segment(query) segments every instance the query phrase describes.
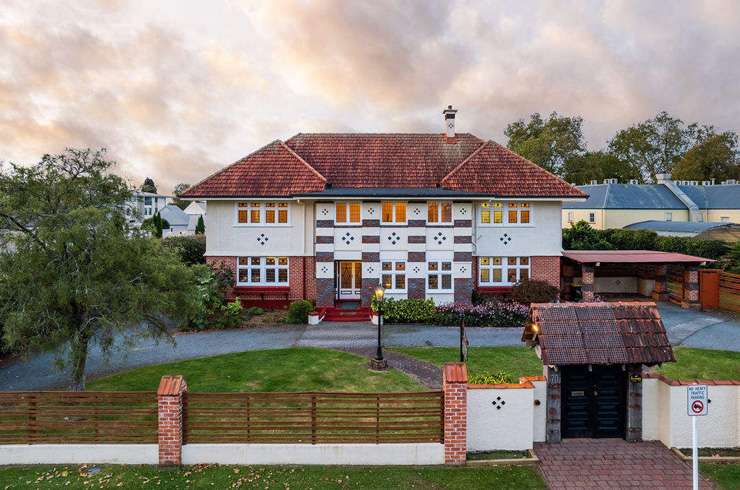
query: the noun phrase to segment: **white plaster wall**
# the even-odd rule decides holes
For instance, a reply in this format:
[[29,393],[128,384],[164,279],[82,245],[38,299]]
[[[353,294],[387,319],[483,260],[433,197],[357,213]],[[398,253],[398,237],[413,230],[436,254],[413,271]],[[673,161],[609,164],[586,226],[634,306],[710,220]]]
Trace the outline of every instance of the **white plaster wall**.
[[638,285],[639,293],[644,296],[651,296],[655,288],[655,280],[650,279],[646,279],[638,278]]
[[631,276],[627,276],[623,277],[594,277],[594,291],[598,293],[638,293],[638,281],[637,277]]
[[251,465],[260,464],[264,465],[293,464],[320,465],[435,465],[444,463],[444,445],[437,443],[411,444],[321,444],[317,445],[299,444],[188,444],[183,446],[182,451],[183,464],[246,464]]
[[[687,386],[670,386],[658,379],[645,379],[643,383],[643,440],[661,440],[666,446],[682,448],[691,447],[691,419],[687,414]],[[709,385],[709,412],[707,416],[697,417],[697,425],[699,434],[698,443],[700,447],[740,447],[739,421],[740,417],[740,385]]]
[[539,401],[539,405],[533,404],[533,436],[534,442],[544,442],[546,439],[546,381],[533,381],[534,389],[533,395],[534,401]]
[[[532,216],[532,223],[525,225],[504,226],[500,225],[480,225],[478,217],[478,209],[475,214],[473,235],[475,246],[474,255],[479,256],[547,256],[560,255],[562,251],[561,202],[531,202]],[[506,233],[511,239],[507,246],[500,240]]]
[[[534,425],[533,421],[534,411],[534,389],[528,388],[499,389],[493,388],[472,388],[468,389],[467,439],[468,451],[513,450],[525,450],[533,447],[534,433]],[[505,402],[499,410],[493,404],[494,400],[498,404]]]
[[158,464],[158,444],[35,444],[33,445],[0,445],[0,465],[23,464]]
[[[289,201],[289,224],[266,226],[238,225],[236,221],[235,201],[209,201],[207,220],[208,237],[206,249],[206,255],[215,256],[256,256],[279,255],[290,256],[313,255],[313,240],[312,236],[313,216],[313,203]],[[269,238],[265,245],[260,245],[256,238],[262,234]]]

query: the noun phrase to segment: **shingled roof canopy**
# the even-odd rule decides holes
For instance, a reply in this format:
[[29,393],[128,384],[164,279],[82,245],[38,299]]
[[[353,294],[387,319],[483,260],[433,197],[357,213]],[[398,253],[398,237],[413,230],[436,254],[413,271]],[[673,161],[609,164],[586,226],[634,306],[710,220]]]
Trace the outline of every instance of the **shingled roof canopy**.
[[607,303],[586,303],[532,304],[530,314],[532,323],[525,328],[523,340],[539,344],[542,360],[545,365],[627,364],[643,364],[650,365],[675,361],[670,343],[655,303],[629,302]]

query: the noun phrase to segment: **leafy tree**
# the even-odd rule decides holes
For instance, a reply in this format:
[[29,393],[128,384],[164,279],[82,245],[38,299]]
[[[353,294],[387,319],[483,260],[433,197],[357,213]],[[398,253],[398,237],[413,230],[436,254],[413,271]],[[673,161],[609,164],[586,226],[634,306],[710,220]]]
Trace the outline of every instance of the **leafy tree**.
[[578,155],[569,159],[564,163],[563,170],[563,178],[569,182],[579,185],[588,184],[593,180],[601,182],[605,179],[615,178],[622,182],[627,182],[632,179],[641,179],[640,171],[636,166],[627,161],[621,160],[616,156],[602,151],[587,152],[583,155]]
[[171,249],[177,253],[182,261],[188,265],[205,264],[205,259],[204,255],[206,250],[206,243],[205,236],[170,236],[164,239],[162,243],[166,247]]
[[0,172],[0,224],[12,230],[13,251],[0,250],[0,322],[4,329],[3,343],[25,354],[40,348],[57,351],[60,365],[70,366],[74,389],[84,389],[87,354],[91,343],[98,343],[105,353],[109,353],[117,333],[130,341],[138,335],[161,336],[167,333],[162,319],[185,320],[194,309],[195,279],[190,270],[171,252],[163,249],[159,241],[148,238],[129,228],[122,209],[131,192],[119,177],[108,173],[113,162],[105,160],[103,151],[69,149],[58,155],[45,155],[38,164],[28,167],[13,164]]
[[142,224],[142,229],[149,231],[154,237],[158,238],[162,238],[163,234],[163,230],[170,228],[169,222],[161,217],[158,211],[153,217],[143,221]]
[[180,183],[175,186],[173,192],[174,196],[173,203],[174,204],[184,210],[190,203],[190,201],[181,199],[180,197],[186,190],[190,188],[190,185],[185,183]]
[[585,152],[585,144],[581,129],[582,117],[575,117],[559,116],[555,111],[545,121],[538,112],[531,115],[529,121],[522,119],[508,125],[504,134],[509,138],[507,146],[512,150],[549,171],[560,175],[565,164],[568,160],[581,155]]
[[563,248],[571,250],[606,250],[615,248],[608,241],[604,239],[601,233],[597,230],[593,228],[586,222],[582,220],[563,230]]
[[713,132],[713,128],[706,126],[700,126],[696,123],[686,126],[681,119],[671,117],[666,111],[658,113],[654,118],[639,123],[629,128],[621,130],[612,138],[608,145],[608,152],[623,161],[630,162],[638,168],[644,180],[654,180],[656,175],[660,173],[670,173],[673,167],[683,156],[691,146],[706,139]]
[[196,235],[201,235],[205,234],[205,226],[203,217],[201,214],[198,219],[195,230]]
[[143,192],[156,193],[157,193],[157,188],[152,178],[147,177],[142,185],[140,190]]
[[699,143],[688,150],[681,160],[674,166],[672,174],[675,180],[695,180],[699,181],[715,179],[719,181],[740,178],[740,171],[737,133],[731,132],[725,132],[720,134],[713,134],[704,141]]

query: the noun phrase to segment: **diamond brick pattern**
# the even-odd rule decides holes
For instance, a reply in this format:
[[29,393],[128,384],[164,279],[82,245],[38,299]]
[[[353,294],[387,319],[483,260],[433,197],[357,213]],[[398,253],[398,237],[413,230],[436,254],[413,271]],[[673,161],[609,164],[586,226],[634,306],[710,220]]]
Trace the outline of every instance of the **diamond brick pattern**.
[[496,409],[497,410],[501,410],[506,404],[505,400],[503,400],[500,396],[496,396],[498,397],[493,401],[492,400],[492,404]]
[[395,232],[392,232],[387,238],[391,243],[392,245],[396,245],[400,240],[400,236]]
[[438,245],[442,245],[447,239],[446,235],[442,232],[438,232],[433,238],[433,239]]
[[341,238],[343,242],[347,245],[350,245],[355,239],[355,238],[350,232],[346,232]]
[[511,242],[512,238],[506,233],[504,233],[501,237],[499,237],[500,243],[501,241],[503,245],[507,245]]
[[263,233],[262,233],[257,237],[257,241],[260,245],[264,246],[269,240],[269,237],[268,237]]

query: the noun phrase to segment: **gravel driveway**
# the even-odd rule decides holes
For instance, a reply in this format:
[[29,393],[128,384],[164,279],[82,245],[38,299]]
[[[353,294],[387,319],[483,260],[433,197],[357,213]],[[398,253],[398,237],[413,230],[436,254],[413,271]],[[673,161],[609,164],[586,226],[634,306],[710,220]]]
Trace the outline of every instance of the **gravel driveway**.
[[[179,334],[174,336],[175,343],[145,339],[139,340],[127,349],[122,349],[122,341],[118,341],[109,359],[105,358],[97,347],[92,347],[87,364],[88,377],[94,377],[141,366],[250,350],[297,347],[320,347],[360,351],[376,345],[377,328],[368,323],[323,323],[318,326],[284,326]],[[672,305],[660,304],[660,310],[672,344],[740,351],[740,322],[736,315],[688,311]],[[0,365],[0,391],[45,389],[65,386],[69,379],[68,375],[57,370],[54,364],[54,356],[48,352],[34,356],[27,360],[12,360]],[[385,346],[438,346],[457,347],[459,340],[458,328],[418,325],[385,326],[383,340]],[[520,345],[521,330],[517,328],[468,328],[467,332],[471,346],[491,346]]]

